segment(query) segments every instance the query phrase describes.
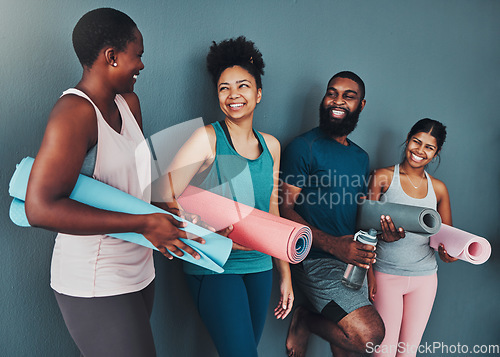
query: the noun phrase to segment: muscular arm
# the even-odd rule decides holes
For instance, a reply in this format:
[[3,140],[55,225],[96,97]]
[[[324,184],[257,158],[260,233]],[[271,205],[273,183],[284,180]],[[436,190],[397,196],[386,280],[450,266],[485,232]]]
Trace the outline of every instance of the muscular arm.
[[281,200],[280,211],[282,216],[286,218],[308,226],[311,228],[313,235],[313,246],[333,255],[344,262],[352,264],[368,269],[370,263],[374,261],[375,256],[374,247],[353,241],[353,236],[349,235],[338,237],[328,234],[306,222],[294,209],[297,198],[301,191],[301,189],[295,186],[283,182],[281,193]]
[[84,99],[74,96],[64,96],[58,102],[52,111],[40,149],[33,166],[28,186],[26,198],[26,213],[31,225],[65,233],[76,234],[99,234],[122,225],[117,221],[120,215],[96,209],[82,204],[69,199],[79,174],[87,150],[97,142],[97,131],[95,110],[89,102]]

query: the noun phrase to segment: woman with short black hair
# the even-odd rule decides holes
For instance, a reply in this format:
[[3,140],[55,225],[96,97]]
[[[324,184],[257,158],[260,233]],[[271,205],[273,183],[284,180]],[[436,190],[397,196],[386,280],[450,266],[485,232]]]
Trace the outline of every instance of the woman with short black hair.
[[80,173],[87,175],[148,202],[151,197],[141,184],[151,182],[150,154],[143,141],[141,110],[137,95],[133,91],[138,75],[144,67],[141,58],[144,51],[142,36],[133,20],[122,12],[108,7],[89,11],[78,22],[73,31],[74,48],[83,68],[82,78],[75,87],[64,92],[52,110],[42,143],[33,165],[26,195],[26,214],[31,225],[59,232],[56,238],[51,267],[51,284],[69,332],[84,356],[156,356],[155,348],[149,319],[153,305],[155,272],[153,262],[152,249],[107,236],[106,233],[134,232],[142,234],[166,256],[172,258],[167,249],[176,254],[182,249],[196,257],[200,256],[177,238],[186,236],[181,222],[166,214],[134,215],[102,210],[74,201],[69,197]]

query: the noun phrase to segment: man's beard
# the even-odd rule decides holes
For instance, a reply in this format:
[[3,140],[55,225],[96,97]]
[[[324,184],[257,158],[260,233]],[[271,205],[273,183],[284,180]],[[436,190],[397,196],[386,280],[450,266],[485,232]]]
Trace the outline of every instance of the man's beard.
[[330,116],[330,111],[336,106],[330,106],[325,108],[322,101],[320,104],[320,123],[319,128],[331,137],[340,137],[345,136],[349,134],[356,128],[361,110],[361,103],[359,104],[357,109],[353,112],[347,111],[346,116],[341,121],[337,121]]

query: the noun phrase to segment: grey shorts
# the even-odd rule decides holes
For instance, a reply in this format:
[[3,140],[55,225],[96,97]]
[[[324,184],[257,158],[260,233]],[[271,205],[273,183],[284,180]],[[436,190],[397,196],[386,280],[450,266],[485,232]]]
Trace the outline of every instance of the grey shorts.
[[332,321],[337,322],[353,311],[364,306],[371,305],[368,296],[367,280],[365,280],[361,289],[355,290],[345,287],[341,281],[343,275],[347,264],[338,260],[331,258],[317,257],[319,258],[307,258],[299,264],[292,264],[293,281],[302,291],[316,310],[323,315]]

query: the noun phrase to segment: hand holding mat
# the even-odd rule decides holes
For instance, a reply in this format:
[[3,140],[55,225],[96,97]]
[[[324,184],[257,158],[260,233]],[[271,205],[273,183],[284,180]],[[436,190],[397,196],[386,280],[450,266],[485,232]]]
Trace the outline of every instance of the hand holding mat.
[[[74,200],[100,209],[132,214],[141,214],[160,213],[172,215],[178,220],[185,221],[174,215],[120,190],[84,175],[80,175],[70,196]],[[206,243],[202,244],[192,240],[180,238],[181,240],[199,253],[201,257],[199,260],[184,252],[182,257],[172,254],[175,257],[217,272],[224,272],[222,268],[231,252],[232,244],[231,240],[187,221],[187,225],[183,230],[206,239]],[[24,203],[28,181],[34,159],[27,157],[18,164],[9,185],[9,193],[14,199],[11,205],[10,214],[11,219],[15,224],[26,227],[30,226],[25,214]],[[154,245],[141,234],[133,233],[109,233],[108,235],[153,249],[158,250]]]
[[441,226],[441,217],[437,211],[429,208],[414,206],[393,203],[381,201],[364,200],[358,207],[357,220],[357,228],[368,231],[371,227],[380,231],[380,216],[385,215],[390,216],[396,227],[402,227],[407,231],[417,233],[421,233],[434,234],[438,232]]
[[201,219],[218,230],[233,224],[233,230],[229,236],[236,243],[291,263],[299,263],[307,256],[312,244],[312,233],[310,228],[293,221],[265,212],[205,190],[192,186],[188,186],[178,200],[185,211],[199,215]]
[[440,243],[442,243],[449,255],[458,259],[478,265],[487,261],[491,254],[491,245],[486,239],[448,225],[442,224],[441,228],[438,233],[430,237],[430,246],[437,251]]

